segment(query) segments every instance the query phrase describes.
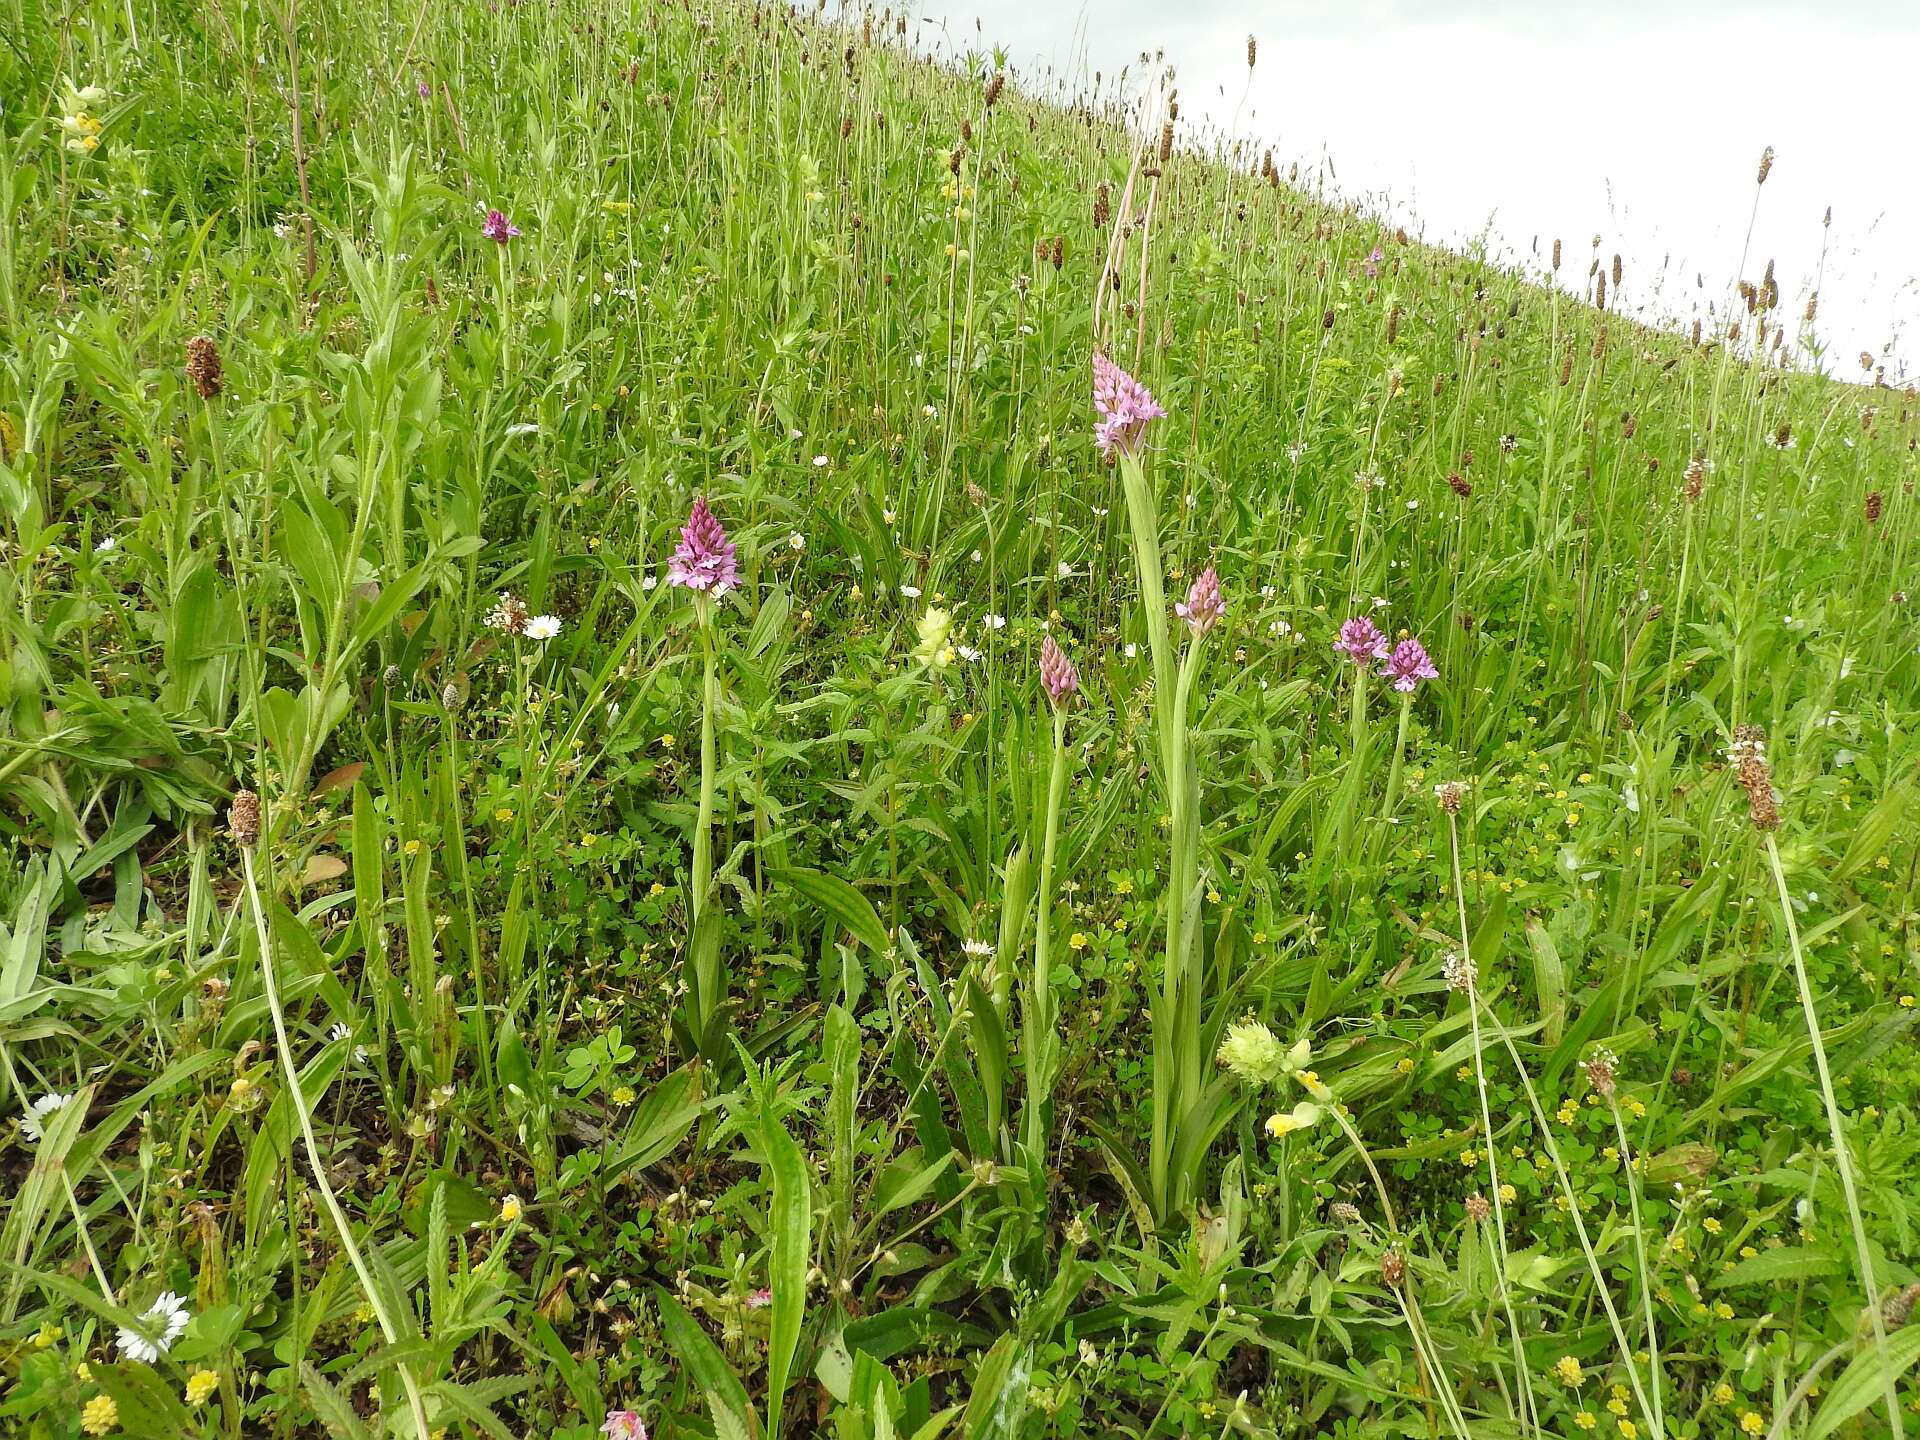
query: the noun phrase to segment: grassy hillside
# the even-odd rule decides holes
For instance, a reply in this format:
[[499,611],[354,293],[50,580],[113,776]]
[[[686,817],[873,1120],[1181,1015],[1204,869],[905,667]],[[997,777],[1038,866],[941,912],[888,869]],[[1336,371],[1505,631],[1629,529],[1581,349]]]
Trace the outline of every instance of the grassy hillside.
[[0,1177],[0,1431],[29,1438],[663,1436],[1869,1436],[1918,1430],[1914,992],[1920,989],[1920,676],[1913,397],[1790,371],[1777,358],[1819,335],[1753,279],[1716,335],[1661,334],[1613,313],[1635,277],[1575,236],[1524,275],[1430,248],[1292,188],[1262,152],[1217,159],[1137,76],[1077,110],[1038,103],[986,59],[929,64],[895,20],[715,4],[0,3],[0,509]]

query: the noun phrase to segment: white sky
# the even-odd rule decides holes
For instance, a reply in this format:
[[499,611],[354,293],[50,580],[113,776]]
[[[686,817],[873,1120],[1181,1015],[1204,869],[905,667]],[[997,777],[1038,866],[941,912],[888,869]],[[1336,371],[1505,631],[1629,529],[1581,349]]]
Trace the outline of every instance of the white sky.
[[[1920,201],[1908,152],[1912,89],[1920,69],[1920,4],[1895,0],[1595,0],[1266,0],[918,0],[920,44],[961,53],[1005,47],[1017,78],[1036,86],[1049,70],[1083,90],[1094,73],[1144,75],[1140,54],[1161,49],[1176,71],[1185,140],[1209,124],[1270,144],[1282,169],[1298,160],[1304,180],[1331,160],[1328,188],[1455,248],[1484,233],[1494,255],[1540,268],[1554,236],[1565,241],[1564,283],[1584,284],[1592,236],[1600,234],[1602,264],[1622,254],[1626,278],[1618,308],[1685,324],[1711,304],[1723,316],[1740,274],[1757,283],[1772,257],[1791,333],[1822,267],[1817,331],[1833,373],[1859,379],[1858,353],[1870,350],[1895,379],[1903,359],[1920,365]],[[1760,153],[1776,149],[1743,273],[1740,269]],[[1246,97],[1245,37],[1258,36],[1258,60]]]

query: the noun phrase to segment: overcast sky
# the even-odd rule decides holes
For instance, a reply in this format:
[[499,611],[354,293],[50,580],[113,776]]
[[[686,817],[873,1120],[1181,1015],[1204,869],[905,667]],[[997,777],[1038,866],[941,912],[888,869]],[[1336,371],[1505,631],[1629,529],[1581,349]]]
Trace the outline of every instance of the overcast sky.
[[[1834,373],[1857,378],[1859,352],[1920,366],[1920,192],[1913,180],[1910,95],[1920,61],[1920,4],[1857,0],[1611,0],[1601,5],[1552,0],[1157,0],[917,0],[922,45],[961,52],[1004,46],[1016,73],[1035,83],[1048,71],[1083,88],[1097,70],[1111,77],[1156,49],[1176,68],[1183,126],[1211,123],[1273,146],[1278,163],[1326,175],[1329,187],[1455,247],[1485,233],[1495,254],[1535,266],[1556,235],[1566,242],[1565,278],[1578,285],[1597,233],[1604,262],[1618,251],[1626,263],[1621,306],[1684,324],[1711,304],[1724,314],[1747,247],[1746,278],[1758,282],[1772,257],[1791,330],[1818,279],[1818,334]],[[1767,145],[1777,153],[1748,245],[1757,163]],[[1260,42],[1250,87],[1244,48],[1249,32]]]

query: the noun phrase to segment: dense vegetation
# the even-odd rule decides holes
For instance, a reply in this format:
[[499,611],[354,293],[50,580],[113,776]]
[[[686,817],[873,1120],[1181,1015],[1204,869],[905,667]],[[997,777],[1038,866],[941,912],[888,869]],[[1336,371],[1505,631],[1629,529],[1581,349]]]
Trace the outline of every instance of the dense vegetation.
[[0,60],[0,826],[1,1432],[26,1437],[1110,1436],[1864,1436],[1917,1430],[1915,992],[1920,986],[1920,668],[1913,397],[1820,376],[1816,312],[1744,280],[1687,335],[1620,316],[1635,281],[1599,246],[1554,241],[1523,268],[1436,250],[1297,188],[1265,152],[1204,144],[1151,75],[1056,105],[985,56],[916,57],[896,20],[714,4],[9,3]]

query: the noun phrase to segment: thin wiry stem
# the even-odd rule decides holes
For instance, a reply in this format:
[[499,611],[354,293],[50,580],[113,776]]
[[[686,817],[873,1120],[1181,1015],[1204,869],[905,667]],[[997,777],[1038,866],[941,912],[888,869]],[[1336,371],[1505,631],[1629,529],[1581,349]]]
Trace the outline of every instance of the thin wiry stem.
[[[272,940],[260,898],[252,847],[241,847],[245,887],[258,939],[263,982],[291,1107],[297,1117],[315,1183],[388,1345],[398,1344],[402,1336],[354,1238],[348,1220],[328,1180],[311,1121],[310,1111],[293,1058],[274,970]],[[419,1440],[431,1440],[431,1433],[419,1384],[405,1360],[395,1364],[405,1390]]]
[[1888,1353],[1886,1332],[1867,1238],[1853,1174],[1851,1154],[1833,1087],[1818,1016],[1813,999],[1784,872],[1773,833],[1764,834],[1766,852],[1774,877],[1789,943],[1796,981],[1807,1027],[1857,1256],[1866,1303],[1880,1361],[1883,1395],[1894,1440],[1905,1440],[1892,1361]]

